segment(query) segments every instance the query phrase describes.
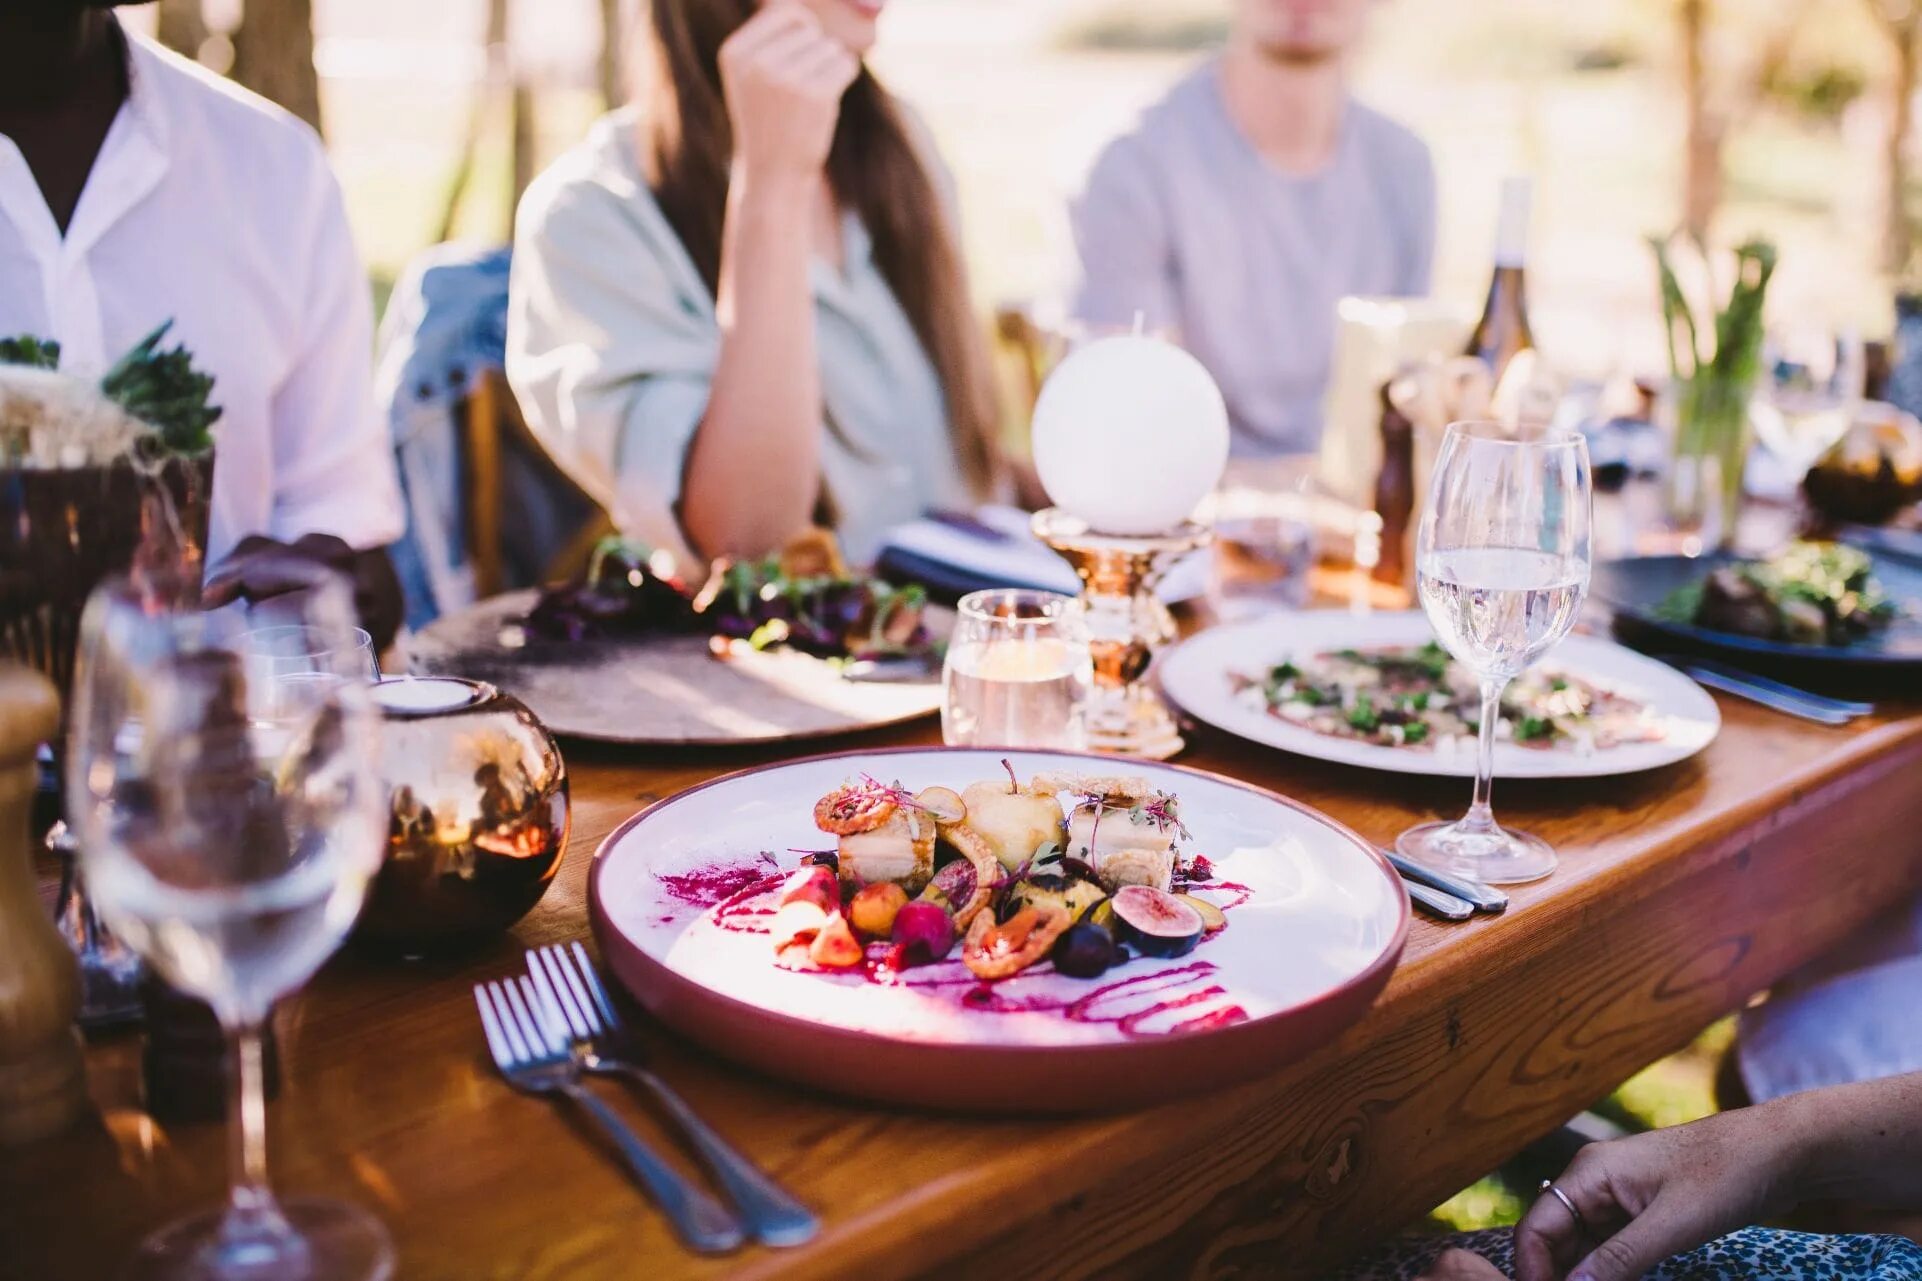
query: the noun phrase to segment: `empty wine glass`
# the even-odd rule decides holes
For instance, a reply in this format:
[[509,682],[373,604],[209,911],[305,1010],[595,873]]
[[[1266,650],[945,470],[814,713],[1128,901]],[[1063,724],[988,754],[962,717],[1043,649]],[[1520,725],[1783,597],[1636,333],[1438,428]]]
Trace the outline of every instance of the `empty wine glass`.
[[[392,1275],[393,1249],[380,1223],[354,1207],[323,1200],[276,1201],[267,1183],[261,1030],[275,1001],[303,984],[345,939],[383,855],[385,806],[376,771],[378,723],[346,581],[314,566],[293,592],[208,613],[125,579],[98,589],[85,614],[69,746],[69,812],[94,900],[110,927],[175,987],[210,1004],[229,1036],[234,1072],[229,1098],[234,1183],[227,1207],[167,1227],[145,1242],[126,1276],[174,1281],[363,1281]],[[275,637],[298,636],[299,661],[289,664]]]
[[1470,422],[1450,425],[1440,449],[1417,540],[1417,586],[1422,605],[1442,645],[1478,678],[1481,696],[1477,773],[1472,805],[1460,820],[1417,826],[1399,836],[1401,853],[1423,865],[1495,884],[1523,883],[1548,875],[1557,866],[1555,853],[1541,838],[1499,827],[1490,806],[1494,750],[1500,719],[1500,699],[1506,684],[1564,638],[1575,621],[1588,590],[1591,570],[1592,485],[1586,444],[1578,433],[1548,430],[1520,439],[1504,424]]
[[261,675],[273,677],[299,676],[304,674],[347,675],[374,683],[382,677],[371,634],[356,626],[343,633],[304,625],[288,624],[253,628],[244,639],[249,661],[261,669]]
[[1805,326],[1772,333],[1764,346],[1765,372],[1751,414],[1757,437],[1786,467],[1798,484],[1824,453],[1845,435],[1864,396],[1866,356],[1859,334],[1816,326]]

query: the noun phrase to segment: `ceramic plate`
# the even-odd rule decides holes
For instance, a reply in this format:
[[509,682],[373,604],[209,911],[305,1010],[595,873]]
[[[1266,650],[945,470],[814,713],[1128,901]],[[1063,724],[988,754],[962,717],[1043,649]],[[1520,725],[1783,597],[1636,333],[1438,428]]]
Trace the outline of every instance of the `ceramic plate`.
[[1717,654],[1745,667],[1780,673],[1792,679],[1859,675],[1870,678],[1900,669],[1907,675],[1922,668],[1922,565],[1897,555],[1875,555],[1873,574],[1904,612],[1886,629],[1847,646],[1803,645],[1709,629],[1663,618],[1659,606],[1678,588],[1700,582],[1711,570],[1742,559],[1721,553],[1692,558],[1677,556],[1636,557],[1596,564],[1591,595],[1614,608],[1617,633],[1640,648]]
[[[722,745],[802,741],[903,723],[939,712],[942,695],[938,669],[925,679],[897,682],[846,681],[832,665],[792,650],[749,653],[723,661],[712,656],[705,636],[665,636],[635,640],[547,641],[528,637],[518,623],[535,601],[534,592],[499,596],[437,621],[407,641],[410,667],[419,674],[451,675],[486,681],[522,700],[554,733],[568,738],[633,745]],[[951,616],[940,610],[929,619],[938,632],[951,625]]]
[[[1320,611],[1285,615],[1208,629],[1162,656],[1159,679],[1169,698],[1197,719],[1240,737],[1304,756],[1387,771],[1471,779],[1477,770],[1473,741],[1410,747],[1393,747],[1328,735],[1279,718],[1236,695],[1233,674],[1258,675],[1283,661],[1339,649],[1418,645],[1434,638],[1425,614],[1410,612],[1357,616],[1346,612]],[[1720,713],[1712,697],[1681,672],[1606,640],[1571,635],[1542,662],[1543,669],[1560,670],[1640,700],[1662,717],[1662,739],[1582,751],[1569,744],[1537,749],[1502,741],[1496,745],[1495,777],[1573,778],[1621,774],[1673,764],[1703,750],[1719,731]]]
[[[625,985],[655,1015],[713,1050],[770,1074],[848,1095],[914,1107],[1025,1112],[1092,1111],[1135,1106],[1258,1076],[1326,1043],[1362,1014],[1389,976],[1405,940],[1409,908],[1396,876],[1370,845],[1333,820],[1277,795],[1193,770],[1064,754],[930,749],[839,754],[746,771],[682,793],[627,821],[598,850],[590,879],[590,911],[604,957]],[[1136,958],[1088,981],[1057,974],[1044,962],[992,986],[977,982],[955,955],[888,980],[887,970],[797,973],[775,967],[765,921],[781,878],[804,851],[833,845],[811,822],[814,802],[847,779],[865,772],[918,789],[1001,777],[1005,756],[1024,780],[1040,770],[1141,774],[1178,797],[1190,836],[1183,848],[1207,855],[1216,876],[1202,894],[1224,908],[1228,924],[1182,959]]]

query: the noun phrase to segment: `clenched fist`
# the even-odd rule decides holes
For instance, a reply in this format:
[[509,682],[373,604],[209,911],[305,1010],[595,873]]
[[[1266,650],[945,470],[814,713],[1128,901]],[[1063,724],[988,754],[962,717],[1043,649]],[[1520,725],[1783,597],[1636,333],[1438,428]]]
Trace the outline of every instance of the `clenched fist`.
[[841,97],[859,74],[860,62],[845,46],[826,35],[816,15],[794,0],[774,0],[738,29],[722,46],[719,59],[725,97],[733,128],[736,162],[749,177],[818,175],[826,164],[838,123]]

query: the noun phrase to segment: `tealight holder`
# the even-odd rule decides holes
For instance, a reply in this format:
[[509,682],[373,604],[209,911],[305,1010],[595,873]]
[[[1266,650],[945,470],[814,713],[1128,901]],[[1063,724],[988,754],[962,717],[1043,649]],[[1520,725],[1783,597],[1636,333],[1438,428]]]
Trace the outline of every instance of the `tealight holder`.
[[1033,516],[1034,535],[1069,563],[1081,581],[1095,679],[1087,717],[1089,747],[1094,751],[1158,760],[1172,757],[1186,746],[1171,710],[1147,678],[1156,653],[1177,635],[1173,618],[1154,590],[1169,568],[1182,557],[1207,545],[1213,536],[1207,527],[1188,520],[1161,534],[1121,536],[1098,532],[1085,520],[1052,507]]
[[546,891],[562,860],[570,827],[567,771],[554,738],[524,704],[486,683],[449,677],[396,677],[375,684],[373,697],[383,716],[382,770],[389,800],[387,855],[357,925],[355,939],[364,949],[409,957],[456,950],[492,939],[532,909]]

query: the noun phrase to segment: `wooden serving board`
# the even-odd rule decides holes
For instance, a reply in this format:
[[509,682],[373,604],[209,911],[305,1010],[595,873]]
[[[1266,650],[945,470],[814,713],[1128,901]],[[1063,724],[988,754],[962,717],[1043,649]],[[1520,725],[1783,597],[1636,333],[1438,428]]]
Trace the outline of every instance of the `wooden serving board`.
[[431,625],[408,642],[409,669],[421,675],[453,675],[488,682],[524,701],[555,734],[578,739],[633,745],[726,745],[815,739],[912,721],[940,710],[941,682],[877,683],[848,681],[823,661],[789,650],[715,658],[707,637],[698,635],[614,641],[556,642],[527,637],[517,621],[533,606],[535,592],[498,596]]

